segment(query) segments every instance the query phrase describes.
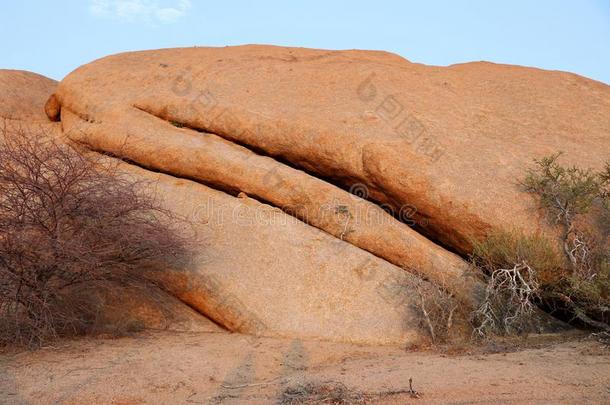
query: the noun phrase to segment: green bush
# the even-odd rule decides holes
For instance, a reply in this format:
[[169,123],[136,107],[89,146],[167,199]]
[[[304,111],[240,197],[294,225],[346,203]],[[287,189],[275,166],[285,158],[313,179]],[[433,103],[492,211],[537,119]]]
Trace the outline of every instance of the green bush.
[[540,199],[541,206],[554,218],[556,223],[562,223],[569,227],[572,223],[576,216],[586,214],[596,202],[604,202],[607,207],[607,199],[610,195],[610,161],[606,165],[605,170],[597,173],[591,169],[583,169],[576,166],[563,167],[557,161],[562,153],[557,153],[535,161],[536,167],[528,170],[525,179],[521,182],[525,191],[537,195]]
[[567,315],[568,320],[578,322],[597,329],[610,330],[610,225],[610,162],[599,172],[574,166],[564,167],[558,163],[559,153],[535,161],[535,167],[527,171],[525,178],[520,183],[524,190],[536,196],[552,224],[561,230],[562,240],[562,249],[556,249],[553,240],[540,235],[524,235],[517,232],[504,232],[492,234],[482,241],[473,241],[472,262],[488,276],[486,296],[481,305],[474,313],[475,331],[482,335],[493,333],[512,333],[525,331],[534,314],[531,310],[532,302],[542,303]]

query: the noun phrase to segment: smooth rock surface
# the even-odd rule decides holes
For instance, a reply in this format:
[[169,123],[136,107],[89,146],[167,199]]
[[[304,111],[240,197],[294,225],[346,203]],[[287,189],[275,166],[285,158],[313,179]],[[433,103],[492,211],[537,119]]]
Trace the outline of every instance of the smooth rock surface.
[[192,258],[186,262],[172,263],[157,276],[163,285],[181,300],[230,330],[255,335],[318,339],[373,344],[398,344],[419,342],[425,338],[415,306],[419,298],[417,288],[425,292],[431,286],[415,276],[371,254],[300,221],[280,210],[244,196],[237,198],[194,182],[148,171],[131,165],[124,165],[125,172],[139,180],[151,180],[151,190],[162,205],[187,220],[180,227],[195,248]]
[[[187,305],[176,306],[171,297],[167,297],[169,304],[155,306],[156,300],[136,295],[121,296],[120,306],[149,327],[164,327],[165,321],[176,319],[173,327],[189,330],[218,330],[215,325],[205,328],[192,325],[190,306],[231,331],[260,335],[293,337],[380,344],[418,343],[426,338],[415,308],[417,287],[426,292],[430,285],[402,269],[348,243],[310,226],[278,209],[249,198],[242,194],[239,198],[192,181],[150,171],[124,162],[121,166],[123,175],[148,183],[148,190],[164,207],[188,221],[174,223],[191,241],[193,256],[180,262],[170,263],[157,273],[157,279],[169,291]],[[84,131],[96,118],[72,116],[69,110],[63,110],[61,123],[46,123],[51,127],[61,127],[64,134],[70,135],[74,131]],[[181,316],[165,318],[165,308],[184,312]],[[123,318],[114,319],[109,313],[109,322],[126,322]],[[181,158],[189,159],[188,153]]]
[[[397,213],[403,206],[415,206],[419,231],[461,253],[469,252],[470,238],[482,238],[494,229],[533,232],[547,229],[546,221],[536,209],[535,201],[516,185],[533,159],[564,150],[566,162],[597,168],[610,156],[610,86],[569,73],[479,62],[443,67],[417,65],[391,53],[364,51],[332,51],[264,46],[243,46],[237,47],[171,49],[128,53],[106,57],[77,69],[62,81],[56,93],[58,104],[89,122],[105,126],[134,116],[134,111],[143,110],[172,124],[207,131],[347,188],[363,183],[371,200],[389,205]],[[91,132],[73,136],[85,141]],[[160,131],[166,122],[157,124]]]
[[468,263],[430,241],[374,204],[306,173],[227,141],[213,134],[203,134],[189,129],[179,128],[135,108],[102,123],[96,119],[84,120],[67,109],[62,112],[62,127],[71,140],[83,142],[92,149],[125,157],[144,166],[183,178],[194,179],[234,194],[243,193],[274,205],[306,223],[316,227],[341,240],[348,242],[396,265],[447,287],[466,302],[470,300],[474,286],[472,279],[465,277]]

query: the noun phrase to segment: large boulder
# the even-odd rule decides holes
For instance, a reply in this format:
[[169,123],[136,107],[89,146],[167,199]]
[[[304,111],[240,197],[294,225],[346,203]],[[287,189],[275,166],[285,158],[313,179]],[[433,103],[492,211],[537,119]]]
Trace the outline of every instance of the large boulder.
[[[143,165],[213,183],[217,187],[246,191],[287,211],[296,211],[296,216],[303,219],[301,197],[283,196],[294,187],[281,187],[286,178],[297,180],[297,175],[250,179],[250,161],[258,168],[263,156],[281,163],[313,181],[321,181],[342,189],[357,189],[371,200],[398,215],[405,206],[412,207],[417,231],[459,253],[468,254],[472,238],[483,238],[493,230],[518,230],[529,233],[547,229],[547,224],[530,196],[520,191],[517,182],[533,159],[559,151],[566,152],[565,161],[598,169],[610,155],[610,86],[572,74],[488,63],[473,63],[441,67],[418,65],[390,53],[361,51],[331,51],[263,46],[173,49],[128,53],[107,57],[77,69],[62,81],[52,101],[53,120],[68,112],[90,125],[67,124],[68,135],[97,149],[122,154]],[[309,223],[403,267],[411,267],[431,278],[438,274],[433,261],[445,261],[447,273],[460,274],[459,264],[413,236],[388,236],[389,254],[380,249],[378,235],[369,229],[350,231],[351,241],[333,225],[314,218]],[[228,160],[256,157],[238,166],[234,161],[224,173],[214,173],[200,161],[210,159],[201,150],[213,145],[221,170]],[[147,141],[148,147],[131,145],[128,138]],[[394,257],[400,246],[412,260]],[[237,145],[248,150],[240,154]],[[409,243],[395,241],[409,237]]]
[[[235,195],[241,192],[279,208],[290,215],[331,235],[369,252],[393,264],[446,287],[467,303],[471,302],[478,285],[465,275],[468,265],[464,260],[421,235],[410,226],[417,208],[406,201],[399,207],[388,204],[379,205],[367,200],[369,192],[378,192],[365,183],[350,188],[361,195],[354,195],[345,190],[349,186],[335,169],[317,173],[297,161],[285,160],[283,156],[269,155],[264,145],[225,135],[202,132],[205,128],[197,121],[216,113],[215,108],[223,110],[219,115],[233,114],[222,105],[214,106],[213,94],[194,92],[194,88],[208,85],[183,76],[182,68],[187,69],[193,77],[204,72],[211,50],[202,49],[197,55],[203,63],[190,59],[194,56],[189,50],[183,56],[190,64],[177,70],[160,61],[152,65],[167,76],[141,71],[136,62],[127,62],[128,70],[116,71],[119,65],[106,66],[103,60],[81,68],[67,77],[49,102],[60,115],[49,114],[51,119],[61,119],[64,132],[69,138],[94,150],[123,157],[142,166],[178,177],[191,179]],[[341,145],[344,140],[337,140],[335,153],[349,155],[355,159],[352,163],[357,164],[359,146],[352,143]],[[276,138],[297,150],[301,149],[299,132],[279,132]],[[155,94],[161,113],[145,103],[145,94]],[[312,146],[304,143],[303,148],[311,148],[311,162],[325,159]],[[288,108],[298,109],[300,105],[293,105],[292,94],[277,94],[286,98]],[[268,115],[274,123],[284,111],[276,105],[278,117],[271,111]],[[187,116],[165,116],[172,111],[186,111]],[[238,116],[234,130],[242,132]],[[264,55],[267,48],[252,48]],[[228,50],[241,55],[242,48]],[[183,88],[191,89],[185,98]],[[237,87],[251,84],[234,83]],[[146,60],[150,55],[139,53]],[[189,99],[196,93],[198,99]],[[378,163],[386,158],[378,157]],[[269,48],[272,53],[278,49]]]
[[188,129],[180,128],[135,109],[115,116],[111,119],[93,118],[85,119],[64,108],[61,117],[65,134],[74,141],[82,142],[94,150],[122,156],[143,166],[181,178],[192,179],[233,195],[244,194],[279,208],[303,222],[318,228],[340,240],[356,246],[400,267],[447,287],[468,302],[475,287],[466,275],[468,264],[458,256],[440,247],[427,239],[377,205],[350,193],[326,181],[266,156],[261,155],[212,134],[204,134]]
[[[111,295],[103,302],[107,309],[102,317],[110,324],[132,323],[134,318],[146,327],[167,327],[190,330],[215,330],[215,324],[203,329],[189,312],[192,307],[228,330],[261,335],[321,339],[381,344],[416,343],[425,338],[416,308],[418,291],[424,293],[432,287],[429,283],[370,253],[305,223],[279,209],[242,195],[236,196],[187,179],[154,172],[124,161],[118,166],[122,175],[147,184],[147,191],[165,208],[184,220],[171,224],[188,239],[192,255],[175,262],[169,262],[155,273],[157,280],[182,303],[182,307],[158,290],[153,300],[143,291],[122,291]],[[77,141],[76,133],[86,133],[97,118],[77,116],[62,106],[62,122],[44,124]],[[197,158],[195,153],[189,157],[189,150],[183,148],[172,158],[186,161]],[[46,106],[47,114],[54,116],[53,112],[59,105],[57,98],[51,97]],[[104,129],[107,138],[112,139],[113,128],[120,129],[121,119]],[[460,258],[447,256],[456,262],[460,264]],[[222,164],[214,170],[223,171]],[[28,92],[27,85],[21,91]],[[158,294],[165,298],[159,301]],[[438,248],[442,255],[447,253]]]

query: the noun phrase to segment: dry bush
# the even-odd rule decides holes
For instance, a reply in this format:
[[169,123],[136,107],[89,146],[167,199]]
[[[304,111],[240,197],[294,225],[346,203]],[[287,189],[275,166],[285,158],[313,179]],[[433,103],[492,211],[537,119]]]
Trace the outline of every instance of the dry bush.
[[486,287],[485,296],[480,306],[473,314],[473,321],[476,326],[473,332],[475,336],[483,338],[496,334],[505,335],[520,334],[534,329],[536,312],[536,301],[539,297],[539,287],[534,270],[524,261],[509,268],[499,268],[494,270],[489,277]]
[[82,154],[44,133],[34,136],[23,130],[9,130],[5,127],[1,129],[0,152],[0,324],[0,342],[37,345],[56,337],[89,332],[94,328],[99,308],[94,294],[115,285],[149,283],[149,271],[164,261],[186,253],[184,242],[167,225],[170,216],[142,191],[145,184],[119,176],[113,160],[90,154]]
[[[569,260],[574,271],[590,273],[605,257],[608,252],[594,245],[594,237],[578,227],[578,219],[592,212],[593,208],[599,208],[607,213],[610,209],[610,162],[607,163],[605,169],[599,172],[574,166],[566,167],[560,165],[557,161],[561,154],[559,153],[535,161],[537,167],[529,170],[522,184],[525,191],[537,195],[541,206],[546,210],[554,224],[559,225],[563,231],[563,244],[564,252]],[[606,228],[603,233],[609,233]]]
[[479,306],[471,315],[475,337],[484,338],[494,335],[508,335],[521,334],[536,330],[537,326],[536,308],[541,298],[540,280],[553,278],[562,268],[562,260],[553,248],[551,241],[539,235],[523,236],[516,232],[499,232],[490,234],[484,241],[473,241],[473,250],[472,259],[474,266],[487,275],[485,295]]
[[459,310],[459,302],[448,290],[438,285],[427,286],[425,287],[420,283],[416,288],[418,296],[415,306],[416,311],[419,313],[421,321],[421,327],[428,333],[433,344],[448,342],[452,337],[451,333],[455,325],[456,317],[460,315]]
[[535,269],[537,279],[545,282],[553,280],[563,271],[564,261],[555,248],[551,240],[539,234],[523,235],[515,230],[510,232],[494,232],[481,241],[472,241],[473,248],[472,257],[473,262],[477,268],[482,269],[485,274],[490,275],[498,268],[511,268],[526,261],[529,267]]
[[568,317],[572,320],[593,328],[610,332],[610,259],[602,264],[595,272],[592,276],[584,276],[580,273],[573,273],[548,286],[548,295],[554,307],[568,313]]

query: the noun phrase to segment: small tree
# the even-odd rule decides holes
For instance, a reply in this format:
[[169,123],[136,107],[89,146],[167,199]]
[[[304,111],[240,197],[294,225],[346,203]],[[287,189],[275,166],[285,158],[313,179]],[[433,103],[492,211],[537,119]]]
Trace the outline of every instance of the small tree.
[[[536,167],[528,171],[523,183],[525,190],[538,196],[542,207],[548,212],[553,222],[563,229],[563,250],[571,266],[557,281],[546,286],[547,296],[566,308],[576,319],[592,327],[609,331],[610,311],[610,227],[608,221],[610,210],[610,162],[599,172],[574,166],[565,167],[556,162],[561,154],[560,153],[535,161]],[[594,231],[587,228],[586,223],[595,223]]]
[[529,330],[535,318],[534,303],[542,303],[571,317],[593,328],[609,331],[610,295],[610,162],[599,172],[574,166],[564,167],[558,163],[559,153],[535,161],[535,167],[529,170],[521,183],[524,190],[537,196],[541,207],[548,213],[552,223],[562,229],[562,249],[566,258],[561,258],[561,251],[555,251],[552,241],[541,235],[526,236],[515,232],[504,232],[492,234],[482,241],[473,241],[473,263],[488,276],[486,294],[480,306],[473,314],[476,335],[483,336],[493,333],[510,334]]
[[563,248],[574,270],[590,272],[594,266],[599,265],[595,261],[603,260],[605,252],[592,250],[590,237],[576,226],[576,220],[580,217],[587,214],[596,205],[607,211],[610,207],[610,162],[607,163],[605,169],[599,172],[574,166],[566,167],[560,165],[557,161],[562,153],[558,153],[535,161],[537,167],[529,170],[522,184],[526,192],[539,196],[541,206],[549,213],[554,223],[560,225],[563,229]]
[[79,153],[71,147],[57,141],[43,131],[35,136],[23,130],[8,130],[5,125],[1,130],[0,151],[0,322],[0,339],[6,342],[34,345],[59,336],[88,332],[94,326],[97,308],[90,293],[117,284],[150,282],[148,271],[162,263],[186,252],[184,242],[167,225],[171,216],[144,193],[145,184],[120,175],[113,160],[89,153]]

